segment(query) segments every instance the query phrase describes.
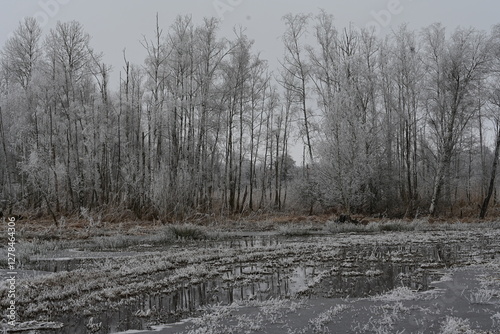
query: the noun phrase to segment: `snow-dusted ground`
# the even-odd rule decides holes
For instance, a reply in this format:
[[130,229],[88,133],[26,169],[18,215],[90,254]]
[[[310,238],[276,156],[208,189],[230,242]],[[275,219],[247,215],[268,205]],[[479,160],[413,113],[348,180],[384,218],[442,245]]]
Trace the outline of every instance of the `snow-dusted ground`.
[[[499,283],[500,230],[484,228],[458,231],[423,231],[328,235],[301,237],[286,237],[275,235],[233,236],[229,239],[179,243],[166,247],[134,247],[134,251],[93,253],[72,250],[49,252],[32,257],[29,265],[36,269],[55,269],[46,264],[59,263],[56,273],[26,276],[17,282],[20,293],[17,300],[22,320],[44,320],[64,323],[65,327],[52,333],[113,333],[157,328],[162,333],[364,333],[434,333],[451,333],[459,329],[468,334],[478,330],[499,330],[500,312],[498,300]],[[0,288],[1,298],[7,291],[3,284]]]

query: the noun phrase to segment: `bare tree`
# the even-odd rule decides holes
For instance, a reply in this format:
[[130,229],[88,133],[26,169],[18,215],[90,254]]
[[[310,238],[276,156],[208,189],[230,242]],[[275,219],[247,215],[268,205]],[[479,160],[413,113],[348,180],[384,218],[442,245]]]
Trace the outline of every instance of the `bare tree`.
[[[25,140],[33,138],[37,149],[39,145],[39,117],[37,109],[38,100],[37,96],[38,90],[35,82],[36,72],[39,68],[42,55],[42,51],[40,46],[41,30],[38,24],[34,18],[27,18],[19,23],[18,27],[6,42],[3,50],[0,51],[1,65],[5,86],[5,94],[4,101],[10,101],[17,96],[19,100],[14,103],[7,103],[0,112],[0,130],[5,164],[2,165],[2,182],[7,182],[7,187],[3,188],[9,192],[9,197],[13,196],[12,187],[18,158],[27,158],[26,153],[32,148],[28,147],[30,140]],[[17,146],[21,146],[24,154],[17,156],[13,149]],[[16,143],[14,139],[19,136],[25,139],[20,142]],[[12,134],[6,134],[8,128],[12,130]],[[16,117],[5,117],[5,115],[16,115]],[[13,142],[7,144],[7,140]],[[22,185],[22,191],[26,191]],[[8,124],[14,122],[18,124]]]
[[[482,203],[480,207],[480,211],[479,218],[484,219],[486,215],[489,205],[492,196],[494,191],[499,157],[500,153],[500,119],[496,116],[494,121],[495,127],[495,145],[493,157],[493,161],[487,191]],[[496,100],[495,105],[498,109],[500,106],[500,101]]]
[[500,105],[500,88],[498,84],[498,77],[500,62],[500,51],[499,47],[500,43],[500,25],[498,25],[493,28],[491,39],[491,50],[493,59],[492,70],[493,68],[492,81],[489,97],[488,101],[492,104],[493,111],[491,114],[495,128],[495,137],[496,137],[493,157],[493,161],[487,191],[481,206],[479,215],[480,219],[484,219],[486,215],[490,201],[494,191],[496,175],[497,173],[498,161],[500,153],[500,118],[498,112]]
[[309,163],[314,164],[314,159],[312,139],[312,119],[311,112],[308,107],[308,83],[310,80],[310,69],[305,52],[304,45],[302,45],[302,38],[306,35],[308,23],[311,15],[301,14],[294,15],[288,14],[283,17],[286,26],[286,30],[283,36],[283,41],[285,49],[285,53],[283,61],[281,65],[286,73],[283,77],[287,79],[282,82],[283,87],[292,92],[301,111],[302,116],[303,134]]
[[[426,70],[428,74],[428,88],[427,105],[428,119],[432,129],[437,149],[437,169],[434,182],[429,212],[432,216],[436,212],[443,186],[450,183],[444,182],[449,180],[450,164],[457,144],[466,126],[477,110],[470,102],[471,95],[475,86],[482,79],[490,58],[490,54],[488,46],[488,40],[485,34],[472,29],[457,29],[452,35],[451,39],[447,42],[444,28],[439,25],[434,25],[425,29],[424,34]],[[446,197],[449,204],[449,194],[447,190]]]
[[[399,30],[392,36],[390,41],[382,48],[380,54],[382,85],[382,94],[385,113],[385,122],[387,171],[384,175],[385,181],[389,187],[388,192],[396,195],[389,199],[392,203],[402,197],[406,205],[405,215],[413,214],[416,209],[416,203],[418,199],[418,130],[420,123],[419,105],[421,96],[422,76],[423,78],[419,42],[415,33],[408,30],[407,26],[401,26]],[[397,185],[399,189],[393,187]]]

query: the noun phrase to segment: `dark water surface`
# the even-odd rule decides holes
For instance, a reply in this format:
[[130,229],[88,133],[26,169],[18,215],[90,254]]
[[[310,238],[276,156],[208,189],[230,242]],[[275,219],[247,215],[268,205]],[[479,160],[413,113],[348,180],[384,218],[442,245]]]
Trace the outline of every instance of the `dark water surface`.
[[[311,298],[367,297],[379,294],[399,286],[405,286],[415,290],[427,290],[431,281],[439,278],[445,268],[466,265],[474,260],[498,256],[498,241],[487,237],[471,240],[450,240],[446,242],[381,244],[376,243],[360,244],[338,243],[339,236],[286,237],[275,235],[258,235],[223,241],[212,241],[183,245],[183,248],[195,247],[209,249],[235,249],[248,250],[295,243],[328,244],[331,239],[335,249],[325,254],[324,247],[303,258],[294,254],[273,259],[272,251],[266,258],[221,266],[218,276],[197,282],[187,282],[171,293],[160,293],[149,291],[114,309],[103,307],[106,311],[94,315],[71,314],[60,315],[51,320],[63,322],[66,327],[53,333],[77,334],[96,333],[111,333],[133,329],[139,330],[148,329],[150,325],[175,322],[196,315],[200,306],[225,305],[240,301],[252,300],[263,301],[271,299],[304,297]],[[70,271],[101,259],[65,259],[38,260],[35,265],[37,270],[50,271]],[[161,272],[145,279],[161,280],[170,272]],[[348,239],[352,236],[347,234],[343,237]]]

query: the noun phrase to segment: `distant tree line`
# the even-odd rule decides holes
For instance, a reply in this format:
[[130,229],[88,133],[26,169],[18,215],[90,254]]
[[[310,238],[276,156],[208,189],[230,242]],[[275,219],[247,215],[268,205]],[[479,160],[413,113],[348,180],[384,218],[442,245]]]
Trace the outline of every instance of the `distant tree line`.
[[[430,214],[485,215],[490,203],[496,201],[497,182],[495,178],[500,145],[500,26],[487,33],[467,27],[448,32],[438,23],[416,32],[403,26],[387,36],[377,36],[374,31],[336,27],[332,16],[322,11],[316,15],[285,15],[284,52],[279,68],[273,69],[253,49],[253,43],[242,29],[235,29],[232,40],[218,36],[218,20],[209,17],[196,26],[190,16],[181,16],[165,31],[157,18],[154,33],[140,42],[148,55],[142,65],[129,63],[125,50],[123,64],[114,64],[119,70],[119,87],[109,87],[111,66],[102,62],[102,54],[92,49],[90,37],[79,22],[61,22],[44,36],[35,19],[25,18],[0,51],[0,180],[2,205],[43,212],[54,217],[89,210],[132,210],[140,219],[188,219],[197,215],[226,215],[276,211],[356,213],[411,217]],[[296,162],[291,157],[291,150],[302,150],[302,158]]]

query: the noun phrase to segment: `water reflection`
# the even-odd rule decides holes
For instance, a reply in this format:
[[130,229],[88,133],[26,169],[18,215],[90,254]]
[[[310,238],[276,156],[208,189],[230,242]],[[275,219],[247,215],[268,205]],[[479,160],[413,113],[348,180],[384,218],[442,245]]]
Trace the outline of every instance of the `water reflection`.
[[[455,243],[434,245],[414,244],[392,246],[380,245],[344,246],[326,260],[313,262],[294,257],[281,259],[271,263],[252,262],[235,264],[226,266],[217,277],[193,284],[186,283],[176,290],[168,294],[156,293],[144,294],[128,304],[93,317],[93,323],[101,323],[100,330],[95,333],[110,333],[132,329],[147,329],[149,323],[167,323],[179,321],[195,314],[200,307],[218,304],[226,305],[240,301],[252,300],[263,301],[273,298],[289,298],[295,296],[318,297],[365,297],[379,294],[398,286],[406,286],[416,290],[428,290],[429,283],[437,278],[435,268],[442,268],[469,261],[474,255],[475,244]],[[274,236],[248,238],[226,241],[216,247],[244,248],[273,246],[287,241],[285,239]],[[57,319],[69,325],[57,333],[78,334],[88,333],[89,316],[69,315]],[[495,244],[485,244],[481,248],[487,254],[491,253],[487,246]],[[214,243],[207,243],[205,247],[214,247]]]

